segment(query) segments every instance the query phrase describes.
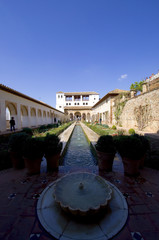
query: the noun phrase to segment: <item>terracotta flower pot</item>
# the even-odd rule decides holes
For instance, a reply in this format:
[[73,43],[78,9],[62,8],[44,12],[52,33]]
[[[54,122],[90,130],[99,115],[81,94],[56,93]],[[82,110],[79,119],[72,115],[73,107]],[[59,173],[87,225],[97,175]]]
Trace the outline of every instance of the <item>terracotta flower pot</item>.
[[136,176],[140,174],[139,169],[140,163],[140,159],[138,159],[136,160],[125,157],[122,157],[122,159],[124,167],[124,171],[125,175],[132,176]]
[[23,169],[25,167],[24,160],[21,155],[20,155],[16,152],[10,151],[9,154],[10,154],[10,158],[12,162],[13,168],[16,169]]
[[144,164],[146,156],[146,154],[145,154],[141,157],[140,162],[139,168],[142,169],[144,168]]
[[112,171],[113,162],[115,155],[115,153],[109,153],[101,152],[96,150],[98,159],[98,162],[99,170],[110,171]]
[[59,165],[60,153],[53,155],[47,155],[45,156],[47,161],[47,170],[50,171],[54,171],[58,170]]
[[41,157],[39,158],[33,159],[25,158],[24,156],[25,167],[26,167],[28,171],[27,173],[30,175],[39,174],[40,172],[40,168],[42,159]]

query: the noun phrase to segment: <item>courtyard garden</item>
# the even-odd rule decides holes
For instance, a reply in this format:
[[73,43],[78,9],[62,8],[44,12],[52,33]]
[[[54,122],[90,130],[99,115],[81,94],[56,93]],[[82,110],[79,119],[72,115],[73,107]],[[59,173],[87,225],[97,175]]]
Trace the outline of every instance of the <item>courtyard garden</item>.
[[[125,138],[129,136],[134,136],[132,135],[141,136],[137,134],[136,133],[134,129],[132,129],[132,128],[127,131],[123,129],[116,129],[118,128],[114,125],[111,127],[105,124],[93,123],[84,122],[87,127],[88,127],[96,133],[101,136],[104,135],[109,135],[113,136],[114,139],[118,137],[121,141],[126,141]],[[146,156],[144,166],[158,170],[159,170],[159,137],[157,140],[157,138],[155,139],[149,136],[146,136],[145,139],[147,139],[149,142],[150,147],[145,146],[146,150]],[[132,152],[136,152],[137,151],[136,147],[132,145]],[[143,136],[140,138],[144,138]]]
[[58,136],[72,124],[72,122],[67,122],[69,123],[59,124],[53,124],[43,125],[38,128],[33,129],[29,128],[26,128],[22,129],[22,131],[14,133],[10,133],[3,135],[0,136],[0,170],[7,169],[12,167],[12,164],[9,151],[11,144],[14,149],[18,149],[19,152],[23,151],[22,150],[22,142],[27,136],[31,136],[29,137],[34,138],[39,141],[40,140],[44,140],[47,135],[54,135]]

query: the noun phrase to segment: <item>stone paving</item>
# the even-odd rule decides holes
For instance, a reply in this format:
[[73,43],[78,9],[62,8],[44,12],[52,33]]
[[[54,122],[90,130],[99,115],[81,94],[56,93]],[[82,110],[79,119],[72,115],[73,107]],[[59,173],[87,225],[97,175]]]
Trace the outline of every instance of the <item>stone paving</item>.
[[0,236],[0,240],[48,240],[55,239],[54,237],[50,236],[40,224],[38,218],[37,219],[36,207],[38,199],[43,190],[52,182],[64,175],[76,171],[83,171],[90,172],[101,175],[101,176],[115,185],[123,194],[128,204],[129,214],[127,221],[124,227],[113,239],[118,240],[154,240],[159,239],[159,185],[158,187],[159,179],[159,171],[146,168],[140,171],[140,176],[136,178],[124,176],[123,167],[120,157],[116,155],[114,160],[113,171],[109,173],[105,172],[99,172],[97,165],[89,168],[66,167],[60,166],[58,172],[50,173],[42,173],[38,175],[31,176],[27,176],[26,169],[20,170],[15,170],[11,169],[0,171]]

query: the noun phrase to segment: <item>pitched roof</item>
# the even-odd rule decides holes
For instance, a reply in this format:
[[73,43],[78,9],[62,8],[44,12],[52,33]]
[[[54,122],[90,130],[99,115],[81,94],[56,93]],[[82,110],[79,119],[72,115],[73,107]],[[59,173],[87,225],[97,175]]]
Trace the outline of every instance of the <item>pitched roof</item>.
[[64,95],[100,95],[96,92],[92,91],[88,92],[90,91],[86,92],[65,92]]
[[1,90],[11,93],[15,95],[26,99],[37,103],[49,108],[50,108],[57,111],[61,113],[64,113],[60,111],[47,104],[43,102],[30,97],[11,88],[8,87],[2,84],[0,84],[0,90]]
[[90,106],[71,106],[73,107],[69,106],[65,106],[64,109],[67,110],[90,110],[93,108]]
[[92,108],[94,108],[95,107],[106,99],[111,96],[115,96],[121,93],[128,92],[130,92],[126,90],[116,89],[114,90],[113,90],[109,92],[95,104]]

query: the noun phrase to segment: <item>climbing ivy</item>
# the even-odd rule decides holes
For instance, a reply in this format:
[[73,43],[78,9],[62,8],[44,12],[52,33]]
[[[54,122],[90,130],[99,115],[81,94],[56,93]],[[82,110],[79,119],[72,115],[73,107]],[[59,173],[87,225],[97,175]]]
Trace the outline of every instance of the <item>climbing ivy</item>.
[[141,105],[137,107],[134,108],[134,113],[136,121],[137,121],[138,127],[139,130],[143,130],[148,124],[151,121],[152,117],[152,112],[151,105],[149,104],[145,104],[147,105]]
[[118,102],[116,105],[114,113],[115,119],[117,123],[118,124],[119,124],[120,118],[120,116],[127,101],[128,100],[126,100],[122,102]]

